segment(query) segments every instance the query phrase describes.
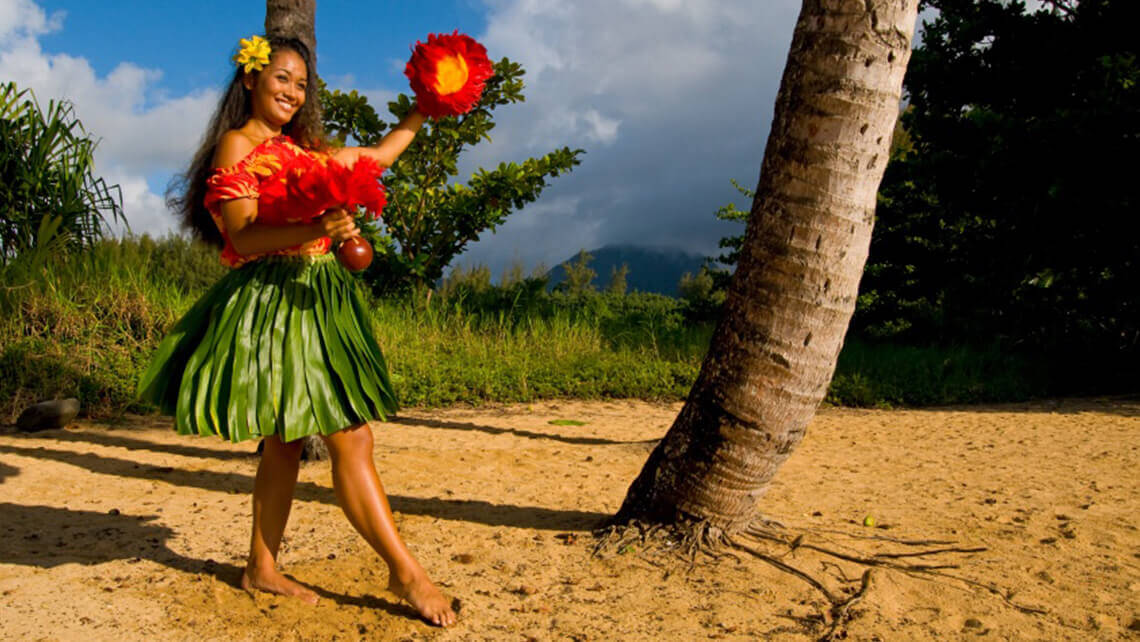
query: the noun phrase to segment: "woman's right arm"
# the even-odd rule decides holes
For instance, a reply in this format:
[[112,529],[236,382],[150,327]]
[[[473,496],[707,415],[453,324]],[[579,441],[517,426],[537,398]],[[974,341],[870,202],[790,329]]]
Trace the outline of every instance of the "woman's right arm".
[[343,209],[329,210],[316,221],[309,224],[273,225],[253,222],[256,211],[256,200],[247,198],[222,202],[221,215],[229,237],[235,251],[242,255],[260,254],[296,246],[327,236],[336,244],[360,234],[352,216]]
[[[343,210],[330,210],[313,223],[289,225],[270,225],[256,222],[257,202],[255,198],[240,198],[224,201],[220,205],[220,214],[228,236],[236,252],[242,255],[258,254],[288,248],[312,241],[325,236],[331,237],[334,243],[359,235],[352,216]],[[217,168],[231,167],[242,160],[255,147],[245,136],[232,130],[224,135],[215,154],[213,166]]]
[[341,148],[332,152],[332,157],[339,162],[350,167],[355,164],[356,160],[363,156],[372,158],[385,168],[390,167],[411,143],[426,121],[426,117],[417,109],[412,110],[375,145],[370,147],[349,147]]

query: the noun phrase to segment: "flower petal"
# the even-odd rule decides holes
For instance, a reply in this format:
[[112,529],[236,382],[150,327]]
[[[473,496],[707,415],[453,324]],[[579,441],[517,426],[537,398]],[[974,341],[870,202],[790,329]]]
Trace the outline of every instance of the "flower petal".
[[457,32],[450,34],[429,34],[427,43],[417,42],[411,58],[405,67],[405,72],[416,95],[419,109],[426,115],[433,117],[452,116],[469,112],[480,100],[486,80],[492,76],[493,69],[483,46],[468,36]]

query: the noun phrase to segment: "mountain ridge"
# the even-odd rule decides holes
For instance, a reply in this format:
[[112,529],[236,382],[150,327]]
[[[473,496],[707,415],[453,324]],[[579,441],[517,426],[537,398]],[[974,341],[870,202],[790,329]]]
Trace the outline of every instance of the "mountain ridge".
[[[644,246],[633,244],[611,244],[586,252],[594,257],[587,265],[597,273],[592,284],[599,290],[605,290],[611,279],[611,271],[625,264],[630,268],[626,278],[629,291],[648,292],[674,296],[678,293],[677,286],[683,274],[687,272],[695,274],[706,261],[708,257],[671,247]],[[576,261],[578,253],[576,252],[545,273],[551,289],[567,277],[562,264]]]

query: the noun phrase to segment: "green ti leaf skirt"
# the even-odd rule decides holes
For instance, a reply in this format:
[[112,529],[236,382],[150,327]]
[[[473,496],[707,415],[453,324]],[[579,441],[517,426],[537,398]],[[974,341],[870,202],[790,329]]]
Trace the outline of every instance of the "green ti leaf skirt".
[[373,419],[383,420],[399,408],[385,362],[370,328],[370,321],[357,290],[357,283],[330,253],[320,256],[266,257],[231,271],[206,292],[172,328],[161,343],[139,384],[139,398],[176,417],[176,429],[180,434],[219,435],[235,442],[275,435],[288,442],[307,435],[327,434]]

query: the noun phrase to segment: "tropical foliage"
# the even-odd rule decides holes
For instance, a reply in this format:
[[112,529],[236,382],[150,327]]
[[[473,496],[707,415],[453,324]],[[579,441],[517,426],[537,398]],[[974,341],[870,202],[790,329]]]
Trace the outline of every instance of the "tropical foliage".
[[1133,363],[1140,354],[1140,310],[1136,298],[1140,276],[1140,189],[1135,179],[1135,160],[1140,154],[1140,42],[1134,32],[1140,13],[1139,3],[1103,0],[1049,1],[1032,13],[1023,2],[928,0],[938,15],[925,25],[922,45],[915,50],[905,81],[909,103],[880,194],[878,221],[854,330],[914,343],[997,340],[1007,347],[1049,354],[1060,361],[1104,365]]
[[42,110],[28,90],[18,90],[13,82],[0,86],[0,264],[6,264],[23,251],[41,258],[47,253],[88,247],[102,236],[110,222],[125,221],[121,207],[121,197],[118,186],[109,186],[94,174],[94,149],[97,142],[88,135],[75,115],[72,105],[65,101],[52,101]]
[[[739,258],[744,239],[743,230],[740,234],[722,238],[719,243],[719,247],[726,252],[718,257],[716,261],[725,266],[734,266]],[[751,211],[738,209],[733,201],[716,210],[715,217],[720,220],[746,224]],[[745,197],[750,204],[755,196],[755,191],[741,186],[735,179],[730,179],[735,190]]]
[[594,279],[597,275],[596,271],[588,266],[594,257],[582,248],[573,260],[564,262],[562,266],[566,278],[555,286],[556,290],[578,295],[595,291]]

